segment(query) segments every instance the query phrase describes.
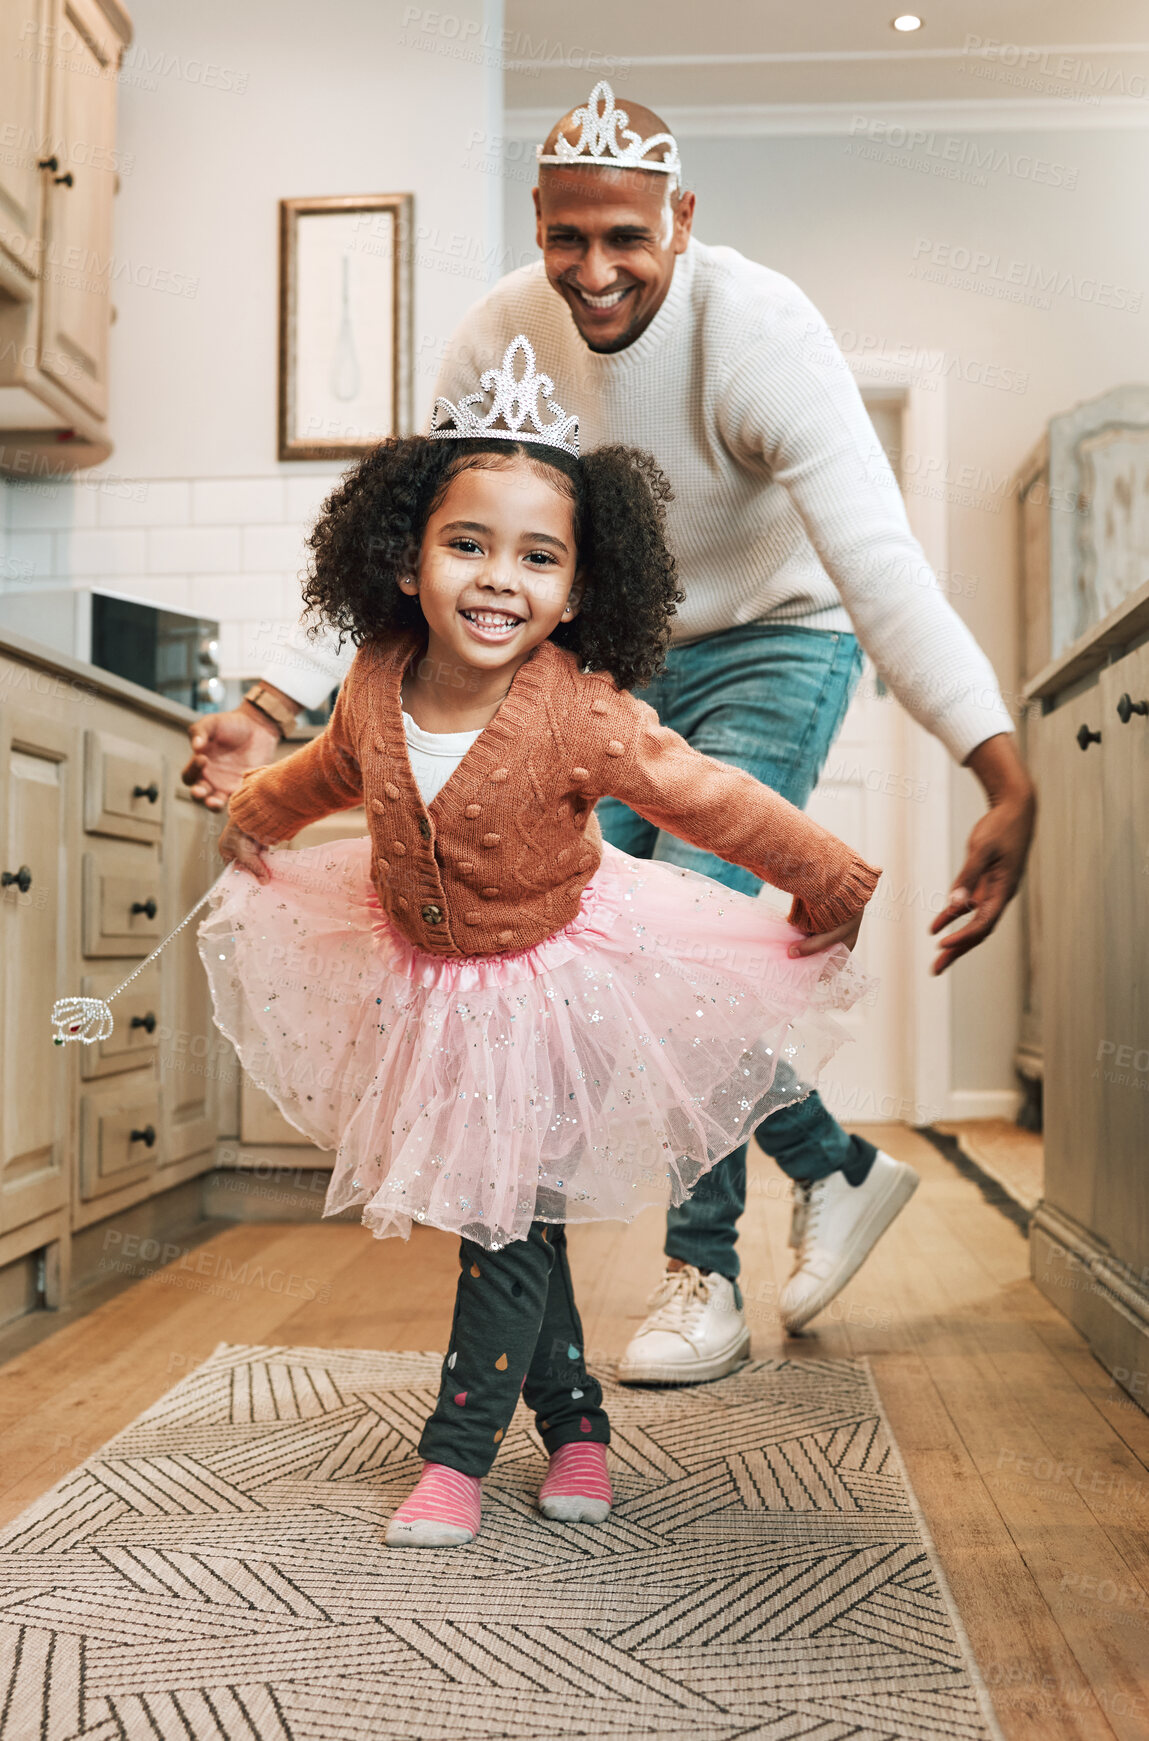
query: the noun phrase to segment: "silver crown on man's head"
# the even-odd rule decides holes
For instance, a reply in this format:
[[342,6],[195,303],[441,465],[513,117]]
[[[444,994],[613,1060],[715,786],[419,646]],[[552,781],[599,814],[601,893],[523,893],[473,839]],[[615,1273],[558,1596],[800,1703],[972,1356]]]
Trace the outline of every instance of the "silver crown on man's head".
[[[586,105],[573,110],[571,119],[581,127],[578,139],[573,143],[560,132],[554,154],[546,154],[542,145],[536,148],[537,162],[543,165],[579,166],[641,169],[681,177],[681,162],[676,141],[670,133],[654,134],[644,140],[639,133],[628,127],[628,112],[616,107],[612,87],[604,80],[595,85]],[[659,147],[667,147],[665,155],[653,160],[647,154]]]
[[[436,400],[431,417],[430,439],[500,439],[553,446],[578,459],[578,416],[566,413],[550,396],[555,388],[551,377],[537,372],[534,348],[522,332],[507,345],[500,370],[488,369],[480,377],[479,390],[461,398],[457,405],[442,396]],[[515,356],[521,350],[525,359],[524,373],[515,377]],[[540,394],[553,419],[543,422],[538,403]],[[475,408],[489,395],[491,407],[481,416]]]

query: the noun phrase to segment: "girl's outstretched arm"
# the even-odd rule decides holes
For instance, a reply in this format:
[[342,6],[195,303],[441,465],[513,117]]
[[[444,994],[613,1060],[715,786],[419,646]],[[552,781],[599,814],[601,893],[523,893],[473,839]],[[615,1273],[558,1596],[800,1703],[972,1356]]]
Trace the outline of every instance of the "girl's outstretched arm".
[[617,797],[655,825],[748,870],[770,884],[794,895],[789,922],[808,933],[829,933],[858,919],[882,874],[836,836],[746,772],[699,753],[674,732],[660,724],[654,710],[628,693],[619,693],[609,721],[610,740],[596,770],[603,793]]
[[244,833],[264,844],[274,844],[292,837],[309,823],[362,802],[362,781],[357,752],[358,740],[347,697],[349,685],[343,685],[329,722],[321,734],[282,761],[248,772],[229,802],[229,818]]

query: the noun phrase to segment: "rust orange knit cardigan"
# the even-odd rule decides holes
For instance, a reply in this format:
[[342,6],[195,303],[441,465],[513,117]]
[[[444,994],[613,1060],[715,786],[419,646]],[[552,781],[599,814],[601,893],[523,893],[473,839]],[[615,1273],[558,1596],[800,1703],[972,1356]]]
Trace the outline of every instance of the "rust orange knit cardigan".
[[413,635],[359,650],[324,733],[282,761],[247,774],[229,806],[237,826],[266,845],[282,841],[325,815],[365,802],[371,838],[373,881],[384,909],[410,942],[434,955],[457,958],[531,948],[575,918],[583,888],[601,863],[602,842],[592,806],[605,794],[617,797],[652,822],[793,894],[791,921],[806,932],[830,930],[860,912],[881,874],[828,831],[748,774],[700,754],[659,722],[654,711],[603,673],[585,674],[570,653],[547,641],[518,669],[506,699],[429,807],[424,805],[409,764],[402,721],[401,681],[423,642]]

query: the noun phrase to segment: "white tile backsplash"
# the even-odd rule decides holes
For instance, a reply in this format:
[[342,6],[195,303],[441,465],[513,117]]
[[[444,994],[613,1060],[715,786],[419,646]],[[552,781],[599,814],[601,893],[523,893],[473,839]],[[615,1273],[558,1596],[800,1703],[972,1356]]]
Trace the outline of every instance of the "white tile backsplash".
[[95,491],[99,525],[103,528],[149,528],[185,526],[190,523],[193,485],[185,480],[125,480],[108,481],[104,488]]
[[115,529],[85,529],[62,531],[55,533],[55,562],[52,572],[61,579],[69,579],[73,574],[91,576],[110,581],[120,577],[139,577],[147,571],[147,550],[148,532],[141,528],[119,528]]
[[287,484],[281,477],[257,478],[200,479],[192,485],[191,522],[196,525],[247,525],[255,523],[280,524],[287,516],[286,500]]
[[282,643],[282,631],[299,618],[301,575],[308,559],[303,539],[341,473],[141,480],[97,472],[32,484],[0,481],[0,588],[34,585],[92,586],[203,615],[221,624],[221,669],[226,678],[256,677]]
[[166,574],[202,572],[224,573],[238,570],[240,563],[240,529],[236,527],[184,527],[150,529],[148,533],[148,565],[152,572]]
[[260,525],[243,527],[241,531],[241,561],[244,571],[265,572],[269,570],[298,571],[305,566],[307,553],[303,543],[303,534],[300,528],[290,525]]

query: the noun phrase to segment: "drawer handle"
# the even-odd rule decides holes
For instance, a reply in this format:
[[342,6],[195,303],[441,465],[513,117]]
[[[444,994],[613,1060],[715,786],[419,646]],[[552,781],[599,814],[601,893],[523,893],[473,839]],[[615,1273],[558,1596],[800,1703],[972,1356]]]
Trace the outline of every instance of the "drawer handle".
[[61,175],[55,175],[53,178],[55,185],[64,185],[70,188],[74,185],[74,179],[71,171],[68,171]]
[[144,902],[139,901],[133,902],[130,910],[132,915],[143,913],[150,920],[154,920],[158,912],[157,904],[154,898],[150,897]]
[[57,156],[53,155],[38,161],[38,168],[45,169],[56,172],[59,167]]
[[149,1149],[154,1146],[156,1139],[156,1132],[152,1125],[148,1124],[141,1130],[133,1129],[130,1133],[130,1143],[142,1141]]
[[17,872],[4,871],[0,876],[0,886],[5,887],[15,884],[22,893],[27,893],[32,883],[32,874],[30,868],[26,865],[22,865]]
[[154,781],[146,787],[139,785],[134,786],[132,793],[133,798],[147,797],[148,802],[152,804],[156,803],[160,795],[158,785]]
[[1134,703],[1129,694],[1125,692],[1116,703],[1116,710],[1119,718],[1123,724],[1128,724],[1133,714],[1143,716],[1149,715],[1149,701],[1143,700]]
[[1093,732],[1086,724],[1082,724],[1076,735],[1076,740],[1081,750],[1086,752],[1091,742],[1101,743],[1102,739],[1101,731]]
[[150,1011],[143,1016],[132,1016],[130,1023],[130,1029],[144,1028],[149,1035],[154,1032],[156,1025],[156,1018],[154,1013]]

